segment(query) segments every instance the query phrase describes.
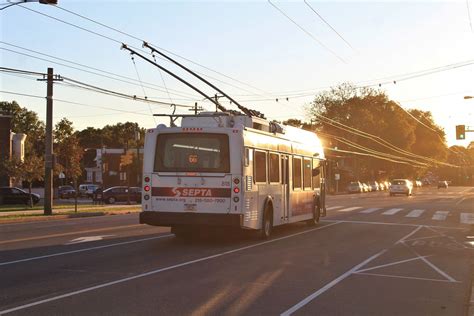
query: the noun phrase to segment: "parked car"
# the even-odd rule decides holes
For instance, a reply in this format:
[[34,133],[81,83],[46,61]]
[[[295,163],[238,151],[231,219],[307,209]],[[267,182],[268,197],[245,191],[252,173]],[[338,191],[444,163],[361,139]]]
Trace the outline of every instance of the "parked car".
[[347,188],[347,192],[350,193],[359,193],[363,192],[363,185],[358,181],[352,181],[354,182],[350,182]]
[[447,190],[448,186],[448,182],[446,181],[438,181],[438,189],[442,188],[446,188]]
[[395,179],[391,181],[391,185],[389,190],[390,194],[390,196],[393,196],[397,194],[403,194],[408,195],[406,196],[412,195],[413,188],[413,184],[409,180],[405,179]]
[[369,187],[366,183],[362,183],[363,188],[363,192],[370,192],[371,190],[370,185]]
[[379,191],[380,189],[379,184],[375,181],[369,181],[368,183],[369,187],[370,185],[371,191]]
[[79,196],[88,197],[88,198],[92,198],[93,194],[95,191],[99,186],[100,185],[92,184],[82,184],[80,185],[79,186]]
[[70,185],[64,185],[58,187],[58,195],[60,199],[65,199],[74,198],[76,193],[75,189]]
[[114,186],[116,187],[111,187],[103,191],[102,196],[104,202],[109,204],[113,204],[117,202],[126,202],[129,200],[132,202],[141,203],[141,189],[142,188],[138,187]]
[[379,182],[379,187],[380,191],[384,191],[386,188],[384,182]]
[[6,205],[11,204],[24,204],[28,205],[30,202],[30,195],[32,201],[34,205],[38,203],[40,199],[39,195],[35,193],[30,194],[21,189],[14,187],[0,187],[0,205],[2,204]]

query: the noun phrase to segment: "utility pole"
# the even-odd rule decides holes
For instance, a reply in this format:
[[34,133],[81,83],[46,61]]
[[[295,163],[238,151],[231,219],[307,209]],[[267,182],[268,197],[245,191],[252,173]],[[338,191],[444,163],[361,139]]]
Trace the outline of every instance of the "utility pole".
[[54,160],[53,151],[53,132],[52,128],[53,114],[53,82],[56,80],[62,80],[58,75],[55,79],[53,72],[53,68],[48,68],[46,78],[38,79],[40,81],[47,81],[46,120],[45,147],[45,169],[44,184],[45,188],[44,195],[44,215],[52,215],[53,195],[53,169],[54,165],[53,160]]
[[194,106],[195,107],[188,110],[190,111],[194,111],[194,115],[197,115],[198,113],[198,111],[202,111],[203,109],[202,107],[198,107],[198,103],[196,101]]

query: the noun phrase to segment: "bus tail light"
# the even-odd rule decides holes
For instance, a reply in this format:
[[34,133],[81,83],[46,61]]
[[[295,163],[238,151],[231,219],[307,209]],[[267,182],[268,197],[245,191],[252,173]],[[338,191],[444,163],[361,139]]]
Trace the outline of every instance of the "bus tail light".
[[145,185],[144,187],[144,191],[147,192],[151,191],[150,190],[150,186],[149,185]]
[[235,185],[238,185],[240,183],[240,179],[238,178],[234,178],[233,182],[234,182]]
[[241,190],[237,187],[236,187],[233,189],[234,193],[238,194],[240,191]]
[[234,197],[233,200],[235,203],[239,202],[239,197]]
[[148,183],[149,181],[150,183],[150,177],[146,176],[144,179],[144,181]]

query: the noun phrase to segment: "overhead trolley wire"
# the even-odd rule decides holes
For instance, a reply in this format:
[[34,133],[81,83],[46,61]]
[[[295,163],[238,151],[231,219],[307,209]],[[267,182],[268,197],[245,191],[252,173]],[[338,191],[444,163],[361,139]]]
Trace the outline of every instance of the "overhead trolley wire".
[[[224,73],[218,71],[210,68],[202,64],[196,62],[190,59],[168,50],[157,45],[153,43],[148,42],[159,49],[168,53],[174,56],[182,59],[195,65],[212,72],[231,80],[246,86],[253,89],[265,93],[269,93],[259,88],[239,80],[224,74]],[[79,17],[101,26],[141,42],[145,42],[147,41],[131,34],[110,26],[93,19],[85,16],[64,8],[60,6],[55,6],[55,7],[71,14]]]
[[272,2],[271,0],[267,0],[268,3],[284,16],[302,31],[322,47],[336,57],[341,61],[344,63],[348,63],[345,60],[332,50],[323,43],[318,39],[311,33],[304,28],[294,20],[281,9],[273,3]]
[[[113,41],[113,42],[122,44],[122,42],[109,36],[107,36],[97,32],[78,25],[74,24],[52,16],[20,5],[23,8],[54,20],[87,32],[108,40]],[[206,74],[201,74],[203,73],[195,72],[224,84],[231,86],[237,89],[251,93],[251,91],[219,79]],[[131,47],[137,51],[141,52],[145,54],[149,54],[149,53],[139,48],[135,47],[131,45],[126,45],[130,47]],[[260,94],[256,94],[254,95],[258,95]],[[165,60],[167,59],[162,59]]]
[[354,50],[353,46],[337,31],[336,31],[334,27],[321,16],[306,0],[304,0],[304,2],[319,18],[330,28],[351,48]]

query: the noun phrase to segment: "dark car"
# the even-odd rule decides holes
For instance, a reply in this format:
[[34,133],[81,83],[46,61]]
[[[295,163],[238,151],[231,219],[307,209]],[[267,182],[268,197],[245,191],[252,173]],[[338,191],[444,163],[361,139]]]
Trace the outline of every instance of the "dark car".
[[59,186],[58,189],[58,195],[60,199],[65,199],[74,198],[75,196],[76,191],[75,190],[72,186],[68,185],[63,185],[65,186]]
[[28,205],[30,202],[30,195],[33,205],[38,203],[41,197],[37,194],[33,193],[31,195],[23,190],[15,187],[0,187],[0,205],[3,204],[7,205],[12,204],[24,204]]
[[141,188],[137,187],[115,186],[117,187],[112,187],[105,190],[102,192],[103,198],[102,196],[104,202],[109,204],[113,204],[117,202],[125,202],[129,201],[139,203],[141,203]]

